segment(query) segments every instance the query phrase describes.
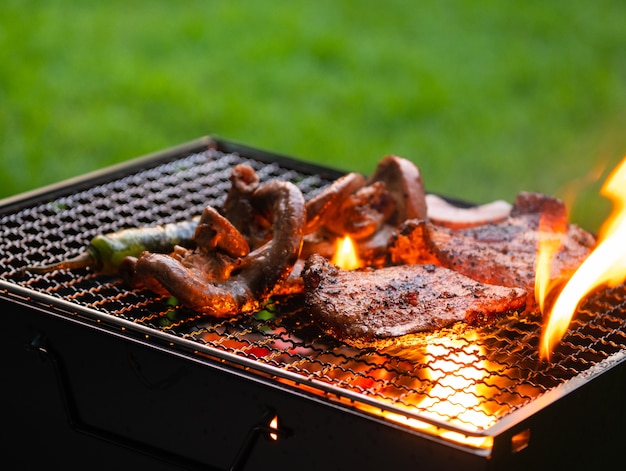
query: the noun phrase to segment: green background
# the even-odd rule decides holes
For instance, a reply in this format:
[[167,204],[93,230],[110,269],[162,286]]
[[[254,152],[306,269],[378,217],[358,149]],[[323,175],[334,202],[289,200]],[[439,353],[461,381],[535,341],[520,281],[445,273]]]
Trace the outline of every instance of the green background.
[[626,2],[603,0],[588,2],[554,1],[501,2],[497,1],[283,1],[135,1],[3,0],[0,4],[0,199],[210,134],[252,146],[351,171],[371,173],[381,157],[393,153],[410,159],[420,167],[428,190],[480,203],[498,199],[512,200],[520,190],[539,191],[560,196],[570,204],[572,221],[595,231],[612,206],[598,194],[601,182],[626,153]]

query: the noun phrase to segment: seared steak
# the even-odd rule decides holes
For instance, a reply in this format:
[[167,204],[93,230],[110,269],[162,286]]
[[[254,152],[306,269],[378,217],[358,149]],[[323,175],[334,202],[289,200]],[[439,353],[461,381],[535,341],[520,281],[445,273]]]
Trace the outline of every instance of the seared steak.
[[322,256],[315,254],[309,257],[305,264],[303,275],[306,302],[311,314],[319,325],[335,337],[357,347],[380,345],[387,340],[449,326],[459,321],[477,324],[490,321],[499,314],[523,310],[526,297],[526,290],[483,284],[444,267],[429,264],[423,265],[407,265],[352,271],[339,269]]
[[518,195],[512,209],[510,216],[501,222],[485,224],[463,229],[454,229],[438,226],[430,222],[414,220],[406,223],[390,246],[391,264],[414,263],[435,263],[451,269],[478,281],[503,286],[524,288],[528,293],[527,308],[532,311],[535,307],[534,292],[536,255],[540,233],[540,218],[549,221],[547,230],[562,232],[562,244],[553,261],[551,278],[557,283],[566,281],[589,254],[595,245],[595,237],[588,232],[575,225],[567,223],[567,213],[564,205],[559,199],[542,194],[522,192]]

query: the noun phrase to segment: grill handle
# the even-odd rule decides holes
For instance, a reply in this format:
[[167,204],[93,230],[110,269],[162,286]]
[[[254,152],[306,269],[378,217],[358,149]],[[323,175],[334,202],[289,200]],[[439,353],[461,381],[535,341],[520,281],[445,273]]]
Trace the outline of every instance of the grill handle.
[[53,366],[63,404],[69,424],[75,431],[131,450],[164,461],[182,468],[194,471],[220,471],[219,469],[174,453],[155,447],[151,445],[86,423],[82,418],[73,393],[70,380],[62,359],[51,347],[48,338],[42,333],[38,333],[26,347],[28,351],[36,352],[44,362],[49,361]]

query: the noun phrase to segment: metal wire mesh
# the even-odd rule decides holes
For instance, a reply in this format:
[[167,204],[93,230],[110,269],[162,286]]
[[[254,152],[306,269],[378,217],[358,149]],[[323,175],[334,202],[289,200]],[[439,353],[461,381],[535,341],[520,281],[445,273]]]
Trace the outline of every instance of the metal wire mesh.
[[538,348],[541,320],[510,315],[489,326],[471,329],[463,324],[416,337],[411,345],[387,347],[381,350],[358,349],[347,346],[324,334],[310,318],[299,295],[278,300],[256,315],[226,320],[210,319],[177,305],[175,300],[143,290],[129,289],[117,278],[100,276],[87,271],[71,273],[66,271],[20,277],[17,272],[23,265],[54,262],[81,252],[92,236],[124,228],[186,220],[200,213],[205,205],[220,206],[230,185],[229,178],[232,167],[240,162],[250,164],[264,181],[279,179],[293,181],[309,199],[330,182],[315,174],[212,149],[208,149],[77,191],[2,214],[0,218],[0,272],[3,279],[22,287],[68,301],[80,307],[97,311],[181,339],[189,340],[212,350],[226,352],[309,380],[309,384],[327,384],[351,397],[362,396],[383,409],[405,410],[410,416],[455,424],[465,429],[484,430],[512,412],[606,359],[626,346],[626,294],[623,286],[600,292],[589,298],[576,315],[567,334],[549,362],[538,360]]

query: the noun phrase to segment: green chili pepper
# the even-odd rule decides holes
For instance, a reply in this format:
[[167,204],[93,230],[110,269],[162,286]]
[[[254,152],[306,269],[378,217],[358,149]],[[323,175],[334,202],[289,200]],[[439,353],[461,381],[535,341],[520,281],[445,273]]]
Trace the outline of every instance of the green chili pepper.
[[52,264],[37,266],[28,266],[23,268],[23,272],[40,273],[45,273],[61,269],[73,269],[90,268],[101,274],[116,274],[123,259],[128,256],[138,256],[144,251],[148,251],[160,253],[168,253],[177,245],[188,245],[192,238],[200,217],[196,217],[191,220],[181,222],[142,228],[130,228],[111,233],[95,236],[90,242],[86,250],[74,258]]

